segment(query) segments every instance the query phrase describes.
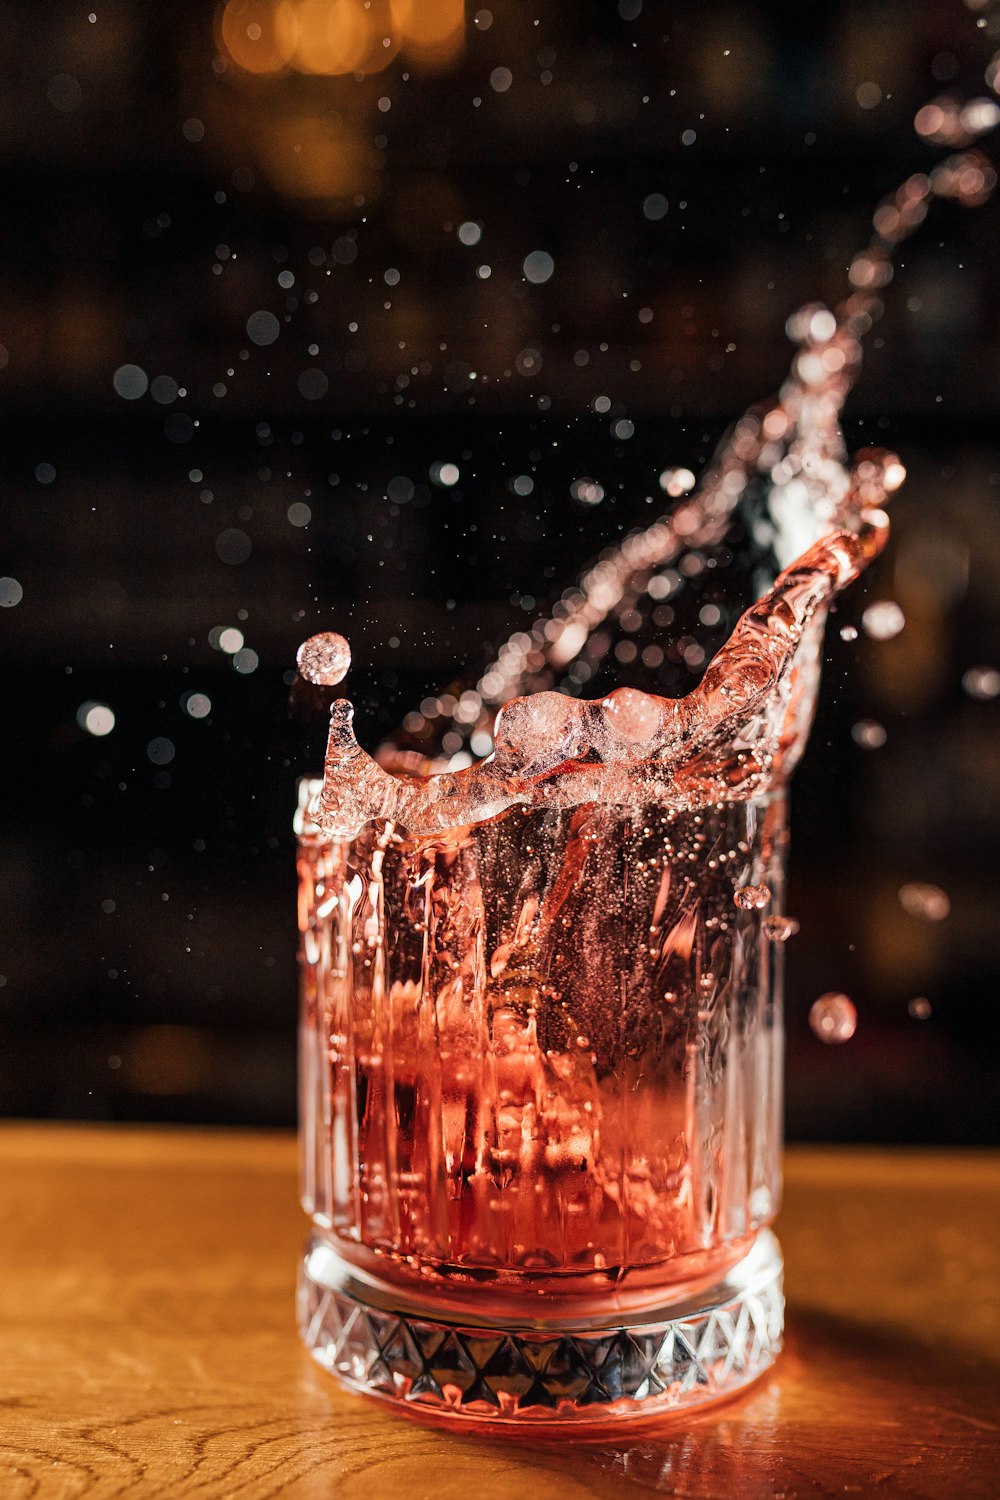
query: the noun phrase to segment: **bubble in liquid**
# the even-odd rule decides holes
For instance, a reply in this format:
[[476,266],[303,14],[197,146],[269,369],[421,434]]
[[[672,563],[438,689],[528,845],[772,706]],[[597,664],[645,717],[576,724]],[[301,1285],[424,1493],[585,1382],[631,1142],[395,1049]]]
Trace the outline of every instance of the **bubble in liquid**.
[[772,896],[770,888],[765,884],[740,886],[735,889],[733,898],[736,905],[744,910],[760,910],[767,906]]
[[809,1013],[809,1023],[816,1036],[825,1043],[834,1044],[846,1042],[854,1035],[857,1024],[857,1010],[849,997],[841,993],[829,992],[818,998],[813,1004]]
[[900,903],[908,914],[922,920],[933,922],[941,921],[950,914],[950,899],[945,891],[932,883],[913,882],[902,885],[898,894]]
[[929,1018],[932,1012],[932,1007],[930,1001],[925,997],[916,997],[908,1003],[908,1013],[912,1019],[925,1020]]
[[349,644],[343,636],[334,632],[325,632],[312,636],[299,646],[296,658],[298,669],[302,677],[319,686],[332,686],[343,680],[351,664],[351,653]]
[[778,915],[764,918],[762,924],[764,935],[770,942],[783,943],[798,933],[800,925],[797,919]]

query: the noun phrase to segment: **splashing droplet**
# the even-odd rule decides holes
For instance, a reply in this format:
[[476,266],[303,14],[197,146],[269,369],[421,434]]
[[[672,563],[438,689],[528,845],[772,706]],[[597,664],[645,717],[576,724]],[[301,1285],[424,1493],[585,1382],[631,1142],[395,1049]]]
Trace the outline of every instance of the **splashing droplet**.
[[777,943],[784,943],[798,933],[800,925],[797,919],[784,916],[771,916],[763,918],[762,929],[767,940]]
[[736,905],[744,910],[760,910],[767,906],[772,896],[770,888],[764,884],[758,885],[748,885],[736,887],[733,898]]
[[298,649],[296,659],[300,675],[310,682],[322,686],[332,686],[342,681],[346,675],[351,664],[351,653],[349,644],[343,636],[334,632],[325,632],[310,637]]
[[982,701],[987,701],[1000,695],[1000,671],[991,666],[977,666],[966,671],[962,679],[962,687],[970,697]]
[[825,1043],[834,1044],[846,1042],[854,1035],[857,1024],[857,1010],[849,997],[841,993],[831,992],[823,995],[814,1002],[809,1013],[809,1023],[816,1036]]
[[855,744],[862,748],[870,750],[878,749],[885,745],[887,738],[887,733],[883,725],[874,720],[866,719],[858,722],[852,728],[851,734]]
[[865,609],[862,616],[862,625],[867,635],[873,640],[882,641],[892,639],[902,631],[905,625],[905,616],[899,605],[895,601],[884,600],[874,602]]
[[898,892],[900,903],[908,914],[924,921],[935,922],[945,919],[950,913],[950,900],[946,892],[938,886],[928,883],[913,882],[903,885]]

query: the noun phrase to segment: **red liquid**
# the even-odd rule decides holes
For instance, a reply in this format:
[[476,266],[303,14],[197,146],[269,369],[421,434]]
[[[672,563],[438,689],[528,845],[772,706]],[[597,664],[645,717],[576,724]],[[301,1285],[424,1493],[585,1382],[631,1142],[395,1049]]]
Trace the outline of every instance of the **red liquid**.
[[777,1208],[780,1038],[775,1009],[775,949],[762,934],[762,911],[738,908],[733,888],[751,883],[781,890],[781,804],[767,809],[749,803],[687,815],[581,807],[572,812],[516,811],[442,839],[409,841],[369,831],[350,844],[304,838],[300,863],[304,979],[302,1101],[306,1205],[352,1263],[447,1303],[535,1316],[571,1301],[574,1312],[648,1304],[710,1281],[736,1261]]

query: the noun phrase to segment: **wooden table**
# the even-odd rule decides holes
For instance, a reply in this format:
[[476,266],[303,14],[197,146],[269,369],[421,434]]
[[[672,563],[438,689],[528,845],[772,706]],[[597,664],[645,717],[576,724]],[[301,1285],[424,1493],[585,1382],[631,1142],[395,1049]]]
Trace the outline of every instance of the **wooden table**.
[[542,1500],[658,1493],[715,1500],[833,1496],[1000,1497],[1000,1155],[793,1149],[787,1159],[787,1205],[779,1226],[788,1264],[789,1340],[778,1369],[739,1401],[693,1422],[604,1442],[500,1440],[443,1434],[344,1393],[300,1350],[292,1320],[292,1285],[305,1225],[296,1203],[293,1141],[285,1135],[157,1129],[0,1125],[0,1498],[46,1500],[50,1497],[328,1497],[333,1500]]

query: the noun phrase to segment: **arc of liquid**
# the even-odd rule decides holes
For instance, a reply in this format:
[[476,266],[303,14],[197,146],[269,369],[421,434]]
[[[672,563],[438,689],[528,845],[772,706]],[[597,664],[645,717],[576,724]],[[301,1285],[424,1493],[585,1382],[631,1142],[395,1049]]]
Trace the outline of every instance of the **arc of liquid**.
[[[603,554],[547,616],[510,638],[475,686],[481,710],[459,722],[439,708],[422,713],[426,722],[449,720],[464,739],[488,725],[496,709],[517,695],[552,687],[559,673],[581,654],[603,621],[628,609],[645,590],[652,572],[670,565],[682,550],[720,543],[753,474],[767,474],[773,490],[793,482],[806,485],[813,514],[833,526],[852,520],[846,506],[850,485],[839,418],[862,367],[862,341],[882,312],[881,293],[893,277],[893,253],[922,223],[934,198],[953,199],[971,208],[987,201],[997,182],[990,160],[979,150],[965,150],[946,159],[929,172],[912,174],[874,210],[870,242],[852,259],[847,276],[852,290],[833,313],[819,303],[805,306],[789,320],[788,331],[800,346],[777,397],[751,407],[725,436],[696,489],[682,505]],[[949,119],[940,103],[923,107],[916,120],[926,138],[968,142],[996,128],[1000,114],[991,100],[976,101],[955,115],[950,136],[927,129],[929,108]],[[886,490],[894,490],[906,475],[901,465],[884,475]],[[988,73],[991,84],[1000,85],[1000,53]]]
[[[834,314],[819,305],[804,307],[789,323],[801,346],[777,398],[751,407],[723,440],[696,491],[680,507],[603,555],[552,615],[535,623],[527,634],[513,637],[481,676],[476,688],[485,707],[496,707],[531,688],[545,686],[579,654],[603,620],[632,606],[655,570],[668,566],[683,549],[715,545],[721,540],[753,474],[767,471],[775,489],[794,479],[807,485],[814,512],[834,524],[842,515],[848,484],[839,416],[860,371],[863,337],[883,311],[879,293],[892,277],[891,253],[917,228],[934,196],[957,198],[970,206],[983,201],[997,181],[991,164],[979,152],[966,152],[949,159],[930,174],[914,174],[876,211],[874,238],[852,263],[849,274],[855,288]],[[901,466],[887,476],[890,490],[905,476]]]
[[[371,819],[394,820],[414,835],[431,835],[542,797],[549,806],[570,806],[586,800],[631,800],[638,790],[672,803],[754,792],[781,763],[791,764],[804,740],[810,695],[794,658],[808,631],[820,627],[829,600],[883,547],[889,523],[877,508],[905,477],[898,459],[874,450],[862,455],[849,475],[839,418],[861,366],[862,340],[882,311],[881,292],[891,279],[893,252],[922,222],[934,197],[951,198],[971,207],[987,200],[997,181],[993,166],[978,150],[963,150],[928,172],[913,174],[874,211],[872,237],[848,268],[851,291],[834,313],[819,304],[807,305],[789,320],[788,331],[799,346],[786,380],[774,399],[751,407],[724,438],[695,492],[666,515],[603,554],[547,617],[509,639],[455,715],[440,704],[422,722],[451,723],[465,740],[495,721],[495,753],[482,763],[430,776],[395,775],[365,753],[354,738],[351,706],[345,699],[333,706],[324,781],[314,803],[315,820],[326,834],[351,837]],[[772,494],[793,483],[804,486],[820,539],[781,573],[770,591],[748,610],[695,689],[681,699],[665,699],[621,689],[593,703],[545,691],[586,647],[603,621],[629,607],[647,589],[652,574],[686,550],[720,542],[753,475],[766,476]],[[933,119],[922,133],[965,142],[1000,122],[1000,112],[974,100],[968,111]],[[1000,53],[989,81],[1000,82]]]

